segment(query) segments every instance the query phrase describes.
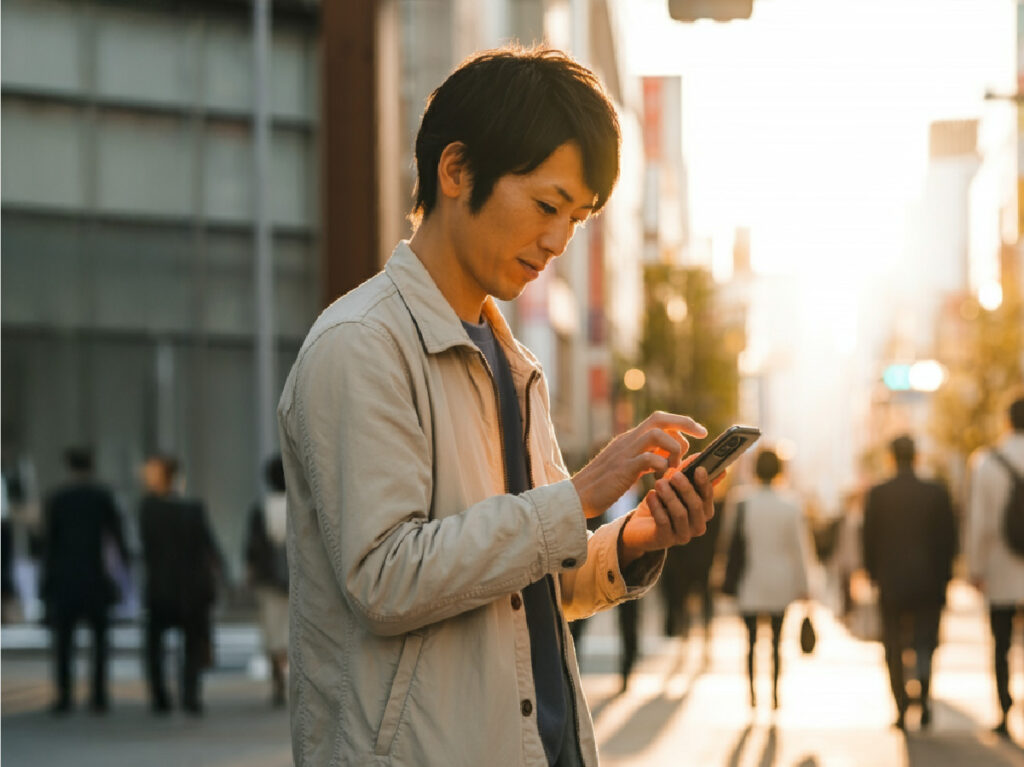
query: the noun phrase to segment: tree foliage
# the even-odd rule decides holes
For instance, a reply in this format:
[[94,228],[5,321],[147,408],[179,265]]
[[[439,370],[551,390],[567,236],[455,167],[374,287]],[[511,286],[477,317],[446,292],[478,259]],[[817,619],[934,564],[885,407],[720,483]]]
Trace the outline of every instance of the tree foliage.
[[983,310],[972,297],[965,299],[960,308],[960,317],[942,345],[941,361],[946,365],[949,375],[947,381],[934,397],[930,424],[933,434],[939,443],[966,457],[979,447],[992,443],[999,437],[1007,393],[1024,381],[1024,312],[1017,280],[1005,278],[1004,300],[998,309],[991,311]]
[[646,375],[646,384],[636,397],[638,416],[642,417],[653,410],[659,409],[689,415],[704,424],[712,436],[735,422],[738,408],[738,379],[737,358],[744,345],[742,326],[721,303],[708,270],[659,264],[646,267],[644,277],[645,309],[639,355],[635,363]]

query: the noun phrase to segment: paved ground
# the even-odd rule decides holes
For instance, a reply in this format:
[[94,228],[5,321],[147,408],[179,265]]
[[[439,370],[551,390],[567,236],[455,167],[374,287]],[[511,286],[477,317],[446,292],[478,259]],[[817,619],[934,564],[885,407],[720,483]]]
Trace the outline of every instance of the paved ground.
[[[934,727],[921,733],[913,716],[906,736],[890,727],[893,716],[880,645],[855,639],[822,608],[815,613],[820,643],[812,656],[801,656],[795,639],[799,615],[793,615],[785,626],[781,710],[773,713],[766,704],[753,711],[747,706],[742,625],[725,607],[713,626],[713,639],[706,652],[699,634],[688,643],[659,637],[657,602],[643,603],[644,656],[626,693],[618,694],[619,680],[614,671],[618,647],[612,615],[600,615],[588,623],[580,646],[586,692],[593,711],[604,767],[663,765],[705,765],[717,767],[929,767],[1024,765],[1024,715],[1017,713],[1011,724],[1013,743],[988,733],[997,715],[988,667],[989,641],[980,602],[970,588],[956,586],[943,627],[943,643],[936,657]],[[153,718],[146,707],[138,657],[130,630],[122,630],[115,643],[119,649],[113,665],[114,710],[100,718],[83,710],[56,720],[45,711],[51,695],[46,657],[30,649],[15,649],[17,643],[32,644],[26,637],[5,630],[2,672],[2,733],[0,757],[5,767],[57,765],[125,765],[237,767],[276,767],[290,764],[287,714],[267,704],[267,684],[250,661],[258,640],[253,627],[228,627],[219,637],[219,669],[206,677],[207,715],[198,720],[176,713],[166,718]],[[1024,701],[1023,657],[1014,655],[1014,691]],[[767,703],[767,655],[760,656],[764,685],[760,697]]]

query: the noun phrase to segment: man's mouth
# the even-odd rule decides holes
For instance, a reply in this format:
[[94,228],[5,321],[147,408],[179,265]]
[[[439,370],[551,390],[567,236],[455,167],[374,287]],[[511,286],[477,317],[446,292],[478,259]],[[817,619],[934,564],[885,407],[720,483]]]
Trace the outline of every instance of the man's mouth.
[[517,259],[524,267],[530,279],[536,278],[543,269],[544,265],[538,266],[522,259]]

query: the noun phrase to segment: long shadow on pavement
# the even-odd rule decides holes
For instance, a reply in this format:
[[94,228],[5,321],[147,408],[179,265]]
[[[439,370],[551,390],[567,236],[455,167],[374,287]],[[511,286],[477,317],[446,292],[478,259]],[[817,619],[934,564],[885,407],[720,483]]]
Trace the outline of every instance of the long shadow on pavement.
[[[600,745],[601,755],[612,756],[627,756],[638,752],[648,747],[672,718],[676,711],[684,707],[690,696],[697,679],[709,669],[709,662],[707,656],[693,669],[686,680],[685,691],[679,696],[669,695],[664,685],[660,693],[642,705],[611,735]],[[681,672],[681,668],[687,658],[681,654],[676,660],[675,665],[665,676],[666,683]],[[599,713],[610,700],[606,699],[600,702],[596,708]]]
[[942,729],[927,731],[910,731],[906,733],[907,767],[942,767],[946,765],[984,765],[988,767],[1024,767],[1024,748],[1013,740],[1002,738],[988,731],[966,712],[946,701],[936,700],[933,706],[936,712],[936,719],[944,723]]
[[[758,767],[775,767],[778,753],[778,733],[776,725],[772,723],[768,729],[764,745],[759,759],[757,763]],[[729,755],[727,767],[739,767],[742,761],[749,763],[749,759],[743,759],[745,749],[755,726],[750,722],[741,732]]]

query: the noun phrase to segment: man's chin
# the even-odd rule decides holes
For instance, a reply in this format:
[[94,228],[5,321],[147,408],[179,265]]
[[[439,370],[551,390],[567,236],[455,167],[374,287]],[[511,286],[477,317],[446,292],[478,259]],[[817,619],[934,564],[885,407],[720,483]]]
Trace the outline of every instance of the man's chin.
[[512,301],[522,295],[528,283],[516,286],[507,286],[492,294],[495,299],[502,301]]

